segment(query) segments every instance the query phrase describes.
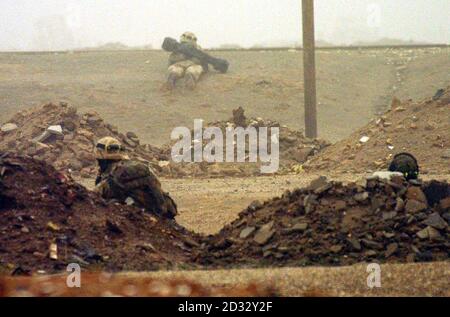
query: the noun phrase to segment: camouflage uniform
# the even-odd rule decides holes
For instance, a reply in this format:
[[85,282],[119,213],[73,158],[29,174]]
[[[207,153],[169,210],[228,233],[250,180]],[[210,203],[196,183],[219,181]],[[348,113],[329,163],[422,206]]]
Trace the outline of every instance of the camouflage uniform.
[[[202,64],[200,60],[193,58],[190,59],[184,55],[180,53],[172,52],[169,57],[169,66],[168,70],[169,74],[168,78],[175,81],[184,77],[188,80],[192,78],[193,82],[193,85],[198,81],[203,73],[208,71],[208,65]],[[190,44],[194,46],[199,49],[201,48],[196,42],[197,40],[194,34],[187,32],[181,36],[181,42]]]
[[172,219],[177,215],[177,207],[175,203],[168,194],[163,192],[159,181],[146,164],[139,162],[130,160],[119,141],[109,136],[98,141],[95,151],[95,154],[100,166],[100,170],[96,182],[96,190],[104,199],[111,200],[116,200],[122,203],[131,203],[151,213]]
[[102,197],[108,200],[116,200],[122,203],[127,203],[132,199],[133,204],[140,208],[142,208],[151,213],[172,219],[177,215],[177,207],[175,203],[168,194],[162,191],[161,184],[157,178],[146,165],[140,162],[130,161],[119,161],[110,164],[106,170],[98,175],[96,191],[100,193]]

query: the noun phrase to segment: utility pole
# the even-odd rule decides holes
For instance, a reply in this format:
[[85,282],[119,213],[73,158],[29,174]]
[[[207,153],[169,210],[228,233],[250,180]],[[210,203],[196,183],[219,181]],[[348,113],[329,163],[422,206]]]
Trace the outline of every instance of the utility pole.
[[305,136],[308,138],[317,138],[318,134],[317,129],[316,88],[315,54],[315,37],[314,14],[314,0],[302,0],[302,13],[303,35],[303,49],[304,71],[305,118]]

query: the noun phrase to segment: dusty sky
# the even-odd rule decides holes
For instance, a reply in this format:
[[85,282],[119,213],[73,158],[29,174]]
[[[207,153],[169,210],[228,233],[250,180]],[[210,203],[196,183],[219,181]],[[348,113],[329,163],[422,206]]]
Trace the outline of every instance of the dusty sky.
[[[0,50],[41,50],[68,49],[93,46],[109,42],[121,42],[127,45],[136,46],[150,44],[157,48],[165,36],[178,37],[184,30],[195,31],[203,47],[216,47],[222,44],[237,44],[247,47],[259,44],[281,45],[297,41],[301,36],[301,0],[38,0],[0,0]],[[450,43],[450,0],[316,0],[316,12],[317,38],[336,44],[349,44],[356,41],[376,40],[384,37],[423,42]]]

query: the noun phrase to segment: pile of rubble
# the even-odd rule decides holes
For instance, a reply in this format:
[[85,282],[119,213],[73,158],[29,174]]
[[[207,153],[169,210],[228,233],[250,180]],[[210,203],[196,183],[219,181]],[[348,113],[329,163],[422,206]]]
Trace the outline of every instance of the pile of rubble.
[[48,273],[65,270],[69,263],[78,263],[82,265],[110,271],[129,270],[150,270],[175,267],[181,263],[185,265],[189,262],[191,249],[197,246],[197,236],[185,230],[174,222],[154,217],[134,207],[108,203],[44,162],[11,155],[2,155],[0,161],[0,271],[4,270],[18,274],[24,274],[30,271],[44,271]]
[[[279,147],[280,158],[278,174],[282,174],[287,173],[301,169],[302,164],[312,157],[316,155],[331,144],[321,139],[307,139],[302,131],[293,130],[275,121],[267,120],[260,118],[247,118],[244,113],[244,109],[241,107],[233,110],[233,117],[228,120],[212,122],[205,125],[204,128],[212,127],[219,128],[225,137],[227,128],[235,129],[240,127],[245,129],[251,127],[256,129],[263,128],[268,128],[269,133],[268,142],[277,142]],[[261,162],[253,163],[246,162],[246,163],[179,163],[167,162],[161,171],[162,175],[176,177],[196,176],[205,177],[237,176],[244,177],[261,175]],[[279,136],[277,140],[273,135],[271,141],[270,128],[279,128]],[[171,156],[170,151],[175,142],[172,142],[164,147],[166,156]],[[247,159],[249,155],[249,141],[247,137],[245,141],[246,148],[245,153]],[[223,153],[226,153],[226,142],[224,142]],[[203,149],[209,141],[203,140]],[[192,139],[195,139],[194,131],[191,131]],[[194,161],[194,151],[192,147],[192,161]],[[270,144],[268,147],[270,154]]]
[[[76,177],[93,178],[96,174],[96,162],[92,152],[97,140],[108,135],[117,138],[126,148],[130,157],[148,163],[159,176],[179,178],[186,177],[256,176],[261,174],[259,163],[176,163],[171,160],[171,152],[174,141],[160,148],[147,144],[141,144],[138,136],[132,132],[122,133],[114,126],[106,122],[95,112],[79,114],[76,108],[65,103],[55,104],[50,103],[37,108],[32,108],[18,113],[6,123],[0,127],[0,152],[11,151],[20,155],[26,155],[46,162],[53,165],[56,169],[67,172]],[[242,107],[234,111],[234,118],[229,121],[223,121],[207,124],[211,127],[219,127],[224,133],[227,127],[280,127],[279,143],[280,153],[280,166],[279,173],[288,172],[304,163],[330,144],[322,140],[310,140],[305,138],[302,132],[292,130],[275,122],[264,120],[260,118],[248,120],[244,115]]]
[[205,238],[202,251],[198,252],[196,260],[201,264],[216,267],[251,266],[266,266],[350,265],[362,262],[412,262],[449,260],[450,253],[450,184],[441,182],[421,183],[417,181],[406,182],[401,176],[395,176],[388,180],[374,177],[359,183],[344,184],[336,182],[328,182],[325,177],[318,178],[307,188],[285,193],[281,198],[274,199],[263,204],[255,202],[240,214],[239,218],[216,235]]
[[0,137],[0,152],[12,151],[17,154],[29,156],[46,162],[53,165],[56,169],[68,172],[75,176],[90,177],[96,177],[96,162],[92,152],[97,140],[106,136],[111,136],[120,140],[126,147],[132,158],[147,162],[156,167],[159,161],[168,159],[159,149],[150,145],[142,145],[136,134],[129,132],[125,134],[119,132],[117,127],[107,123],[95,112],[90,112],[83,114],[79,114],[76,108],[65,103],[55,104],[50,103],[37,108],[32,108],[18,113],[10,119],[8,123],[1,126]]
[[386,168],[394,155],[400,152],[407,152],[413,154],[419,161],[422,173],[437,174],[441,175],[450,173],[450,88],[438,90],[433,98],[417,103],[410,101],[402,102],[397,99],[393,100],[390,111],[353,134],[348,138],[327,148],[318,156],[314,157],[304,167],[310,171],[324,170],[336,172],[364,173]]

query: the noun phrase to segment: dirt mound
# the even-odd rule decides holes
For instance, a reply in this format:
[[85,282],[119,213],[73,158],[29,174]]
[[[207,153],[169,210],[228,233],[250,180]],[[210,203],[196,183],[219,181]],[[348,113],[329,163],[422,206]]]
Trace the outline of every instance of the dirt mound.
[[203,265],[224,267],[243,266],[268,266],[349,265],[361,262],[412,262],[448,260],[450,247],[450,184],[434,181],[429,183],[409,182],[398,176],[389,181],[376,178],[367,180],[365,184],[329,182],[323,177],[313,181],[308,188],[285,193],[281,198],[274,199],[263,204],[256,202],[243,211],[238,219],[226,227],[218,234],[205,239],[203,251],[197,254],[197,261]]
[[130,156],[135,159],[147,162],[154,166],[158,166],[158,161],[168,159],[159,149],[150,145],[141,145],[137,135],[131,132],[124,134],[119,132],[115,126],[107,123],[95,112],[79,114],[76,108],[65,103],[55,104],[50,103],[43,106],[22,111],[11,118],[8,123],[3,125],[0,134],[0,152],[13,151],[20,155],[26,155],[46,162],[53,165],[57,170],[70,171],[74,176],[95,177],[96,173],[96,161],[93,155],[93,149],[97,140],[106,136],[111,136],[120,140],[126,147]]
[[[233,110],[233,117],[228,120],[208,123],[202,128],[215,127],[220,128],[225,139],[227,128],[236,128],[240,127],[245,129],[251,127],[256,129],[263,128],[269,128],[268,140],[271,141],[270,128],[274,127],[279,128],[279,139],[275,141],[279,144],[280,161],[279,163],[280,167],[277,173],[281,174],[294,171],[301,169],[301,165],[331,144],[321,139],[307,139],[302,131],[293,130],[275,121],[267,120],[260,118],[247,118],[244,113],[244,109],[241,107]],[[167,162],[163,164],[164,168],[159,170],[162,175],[172,177],[189,177],[193,176],[206,177],[238,176],[242,177],[263,175],[261,172],[261,161],[254,163],[188,163],[179,163]],[[163,147],[163,152],[167,157],[171,157],[171,152],[172,146],[177,142],[173,142]],[[250,153],[249,146],[249,141],[247,137],[245,143],[246,147],[245,154],[247,161]],[[203,148],[211,141],[203,139]],[[226,154],[226,143],[224,139],[223,153]],[[194,141],[194,130],[190,132]],[[192,149],[192,161],[194,161],[194,152]]]
[[365,127],[354,133],[350,137],[327,148],[320,155],[313,158],[304,167],[308,170],[331,170],[339,172],[369,172],[386,168],[393,155],[400,152],[408,152],[417,157],[423,173],[443,174],[450,173],[450,87],[445,90],[439,90],[433,98],[416,103],[410,101],[402,102],[397,99],[393,100],[391,110],[381,117],[371,122]]
[[[43,106],[19,112],[5,124],[1,127],[0,151],[12,151],[20,155],[26,155],[53,165],[58,170],[68,172],[72,175],[90,178],[94,177],[97,172],[96,162],[92,152],[97,140],[106,136],[116,137],[126,148],[130,157],[148,163],[159,176],[170,177],[210,177],[233,176],[261,176],[260,163],[176,163],[171,160],[171,151],[174,141],[160,148],[146,144],[141,144],[138,136],[132,132],[122,133],[114,126],[105,122],[95,111],[79,115],[76,108],[65,103],[55,104],[50,103]],[[305,138],[302,132],[292,130],[275,122],[259,118],[255,119],[246,119],[242,108],[235,110],[233,120],[210,123],[206,127],[219,127],[224,133],[227,127],[280,127],[280,133],[279,143],[280,149],[280,168],[279,173],[288,172],[329,145],[330,144],[322,140],[310,140]],[[248,156],[248,145],[246,154]]]
[[56,276],[10,277],[0,278],[0,297],[18,297],[29,296],[38,297],[87,297],[96,297],[100,296],[107,297],[117,296],[134,297],[215,297],[221,296],[230,297],[262,297],[277,296],[277,293],[269,287],[255,284],[247,285],[239,285],[232,288],[218,287],[208,287],[187,280],[175,279],[158,279],[146,277],[128,277],[103,273],[82,273],[81,278],[82,288],[67,288],[67,275]]
[[177,266],[188,261],[191,248],[197,245],[195,236],[173,222],[154,217],[135,208],[106,202],[93,193],[88,191],[44,162],[10,155],[4,155],[0,160],[0,267],[10,272],[21,274],[31,271],[43,270],[49,272],[65,270],[68,263],[79,263],[85,266],[111,271],[126,270],[152,270]]

